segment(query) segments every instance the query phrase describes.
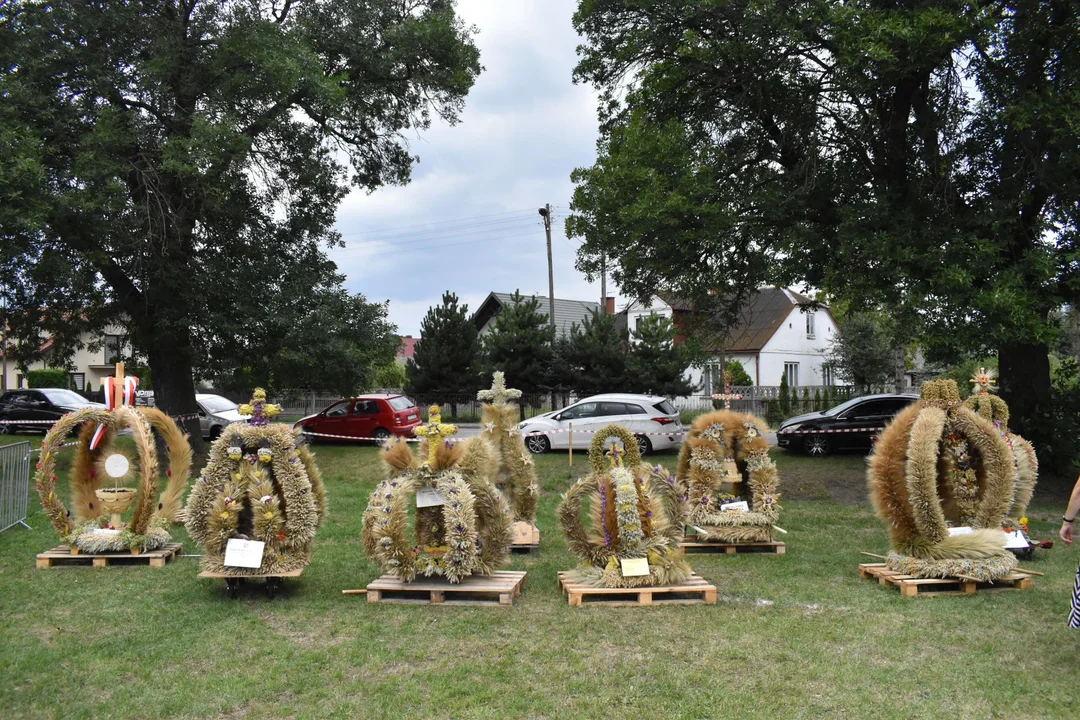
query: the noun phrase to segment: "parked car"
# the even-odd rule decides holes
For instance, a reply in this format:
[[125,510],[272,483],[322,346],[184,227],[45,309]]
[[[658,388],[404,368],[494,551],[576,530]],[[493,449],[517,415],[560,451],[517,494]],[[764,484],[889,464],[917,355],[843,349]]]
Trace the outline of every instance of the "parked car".
[[[585,398],[563,409],[547,413],[525,420],[519,424],[519,430],[524,436],[526,447],[533,453],[542,453],[552,449],[568,449],[570,438],[569,430],[572,422],[574,431],[596,431],[609,424],[617,424],[634,433],[642,454],[675,446],[681,441],[682,428],[678,411],[663,397],[634,394],[602,394]],[[578,447],[586,448],[593,435],[582,432],[577,439]]]
[[337,401],[318,413],[303,418],[294,425],[308,432],[340,437],[320,439],[342,441],[351,438],[364,438],[385,439],[393,435],[411,437],[415,428],[422,424],[419,410],[411,399],[399,394],[368,394]]
[[57,388],[7,390],[0,395],[0,421],[35,421],[25,426],[4,422],[0,423],[0,434],[14,434],[22,430],[30,430],[47,432],[49,424],[40,421],[54,422],[69,412],[86,407],[106,407],[103,403],[93,402],[70,390]]
[[801,450],[812,456],[824,456],[835,450],[846,449],[870,450],[874,439],[893,417],[918,398],[918,394],[876,394],[851,399],[827,410],[796,416],[784,421],[777,430],[777,445],[784,449]]
[[202,438],[212,440],[216,440],[227,425],[238,422],[247,421],[246,417],[239,414],[237,404],[220,395],[212,394],[196,394],[196,401],[199,408],[199,420]]

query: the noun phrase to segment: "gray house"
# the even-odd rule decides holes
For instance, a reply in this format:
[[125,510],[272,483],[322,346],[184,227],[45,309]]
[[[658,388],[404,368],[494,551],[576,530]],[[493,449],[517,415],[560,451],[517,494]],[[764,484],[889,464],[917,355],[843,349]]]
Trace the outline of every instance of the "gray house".
[[[570,331],[572,324],[582,325],[585,319],[590,317],[593,312],[600,309],[600,303],[585,301],[559,299],[555,298],[555,327],[559,336],[566,336]],[[487,333],[494,327],[495,319],[504,306],[513,306],[513,293],[491,292],[471,317],[481,336]],[[530,296],[523,295],[522,300],[530,300],[534,297],[540,302],[538,311],[546,317],[549,313],[549,298],[545,296]]]

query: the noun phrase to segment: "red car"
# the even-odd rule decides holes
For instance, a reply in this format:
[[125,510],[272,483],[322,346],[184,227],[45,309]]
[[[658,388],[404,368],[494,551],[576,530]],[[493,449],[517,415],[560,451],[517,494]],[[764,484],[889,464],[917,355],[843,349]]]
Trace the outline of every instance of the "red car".
[[392,435],[412,436],[414,428],[422,424],[419,410],[410,398],[395,394],[369,394],[335,402],[317,414],[305,417],[295,423],[294,427],[300,427],[307,432],[339,437],[311,438],[323,441],[342,441],[352,438],[364,438],[385,439]]

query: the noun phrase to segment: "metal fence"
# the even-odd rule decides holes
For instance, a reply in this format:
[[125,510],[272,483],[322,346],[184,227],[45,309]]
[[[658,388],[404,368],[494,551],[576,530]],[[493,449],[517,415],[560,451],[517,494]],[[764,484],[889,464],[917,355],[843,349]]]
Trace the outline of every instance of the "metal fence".
[[[729,394],[743,396],[729,401],[732,410],[758,415],[774,423],[793,416],[823,410],[838,404],[859,394],[855,388],[836,386],[806,386],[791,388],[786,401],[781,398],[779,386],[732,386]],[[687,396],[673,399],[672,404],[686,416],[692,416],[724,407],[724,400],[714,400],[711,396]]]
[[0,532],[19,524],[29,529],[25,521],[27,515],[29,484],[31,447],[29,441],[0,446]]

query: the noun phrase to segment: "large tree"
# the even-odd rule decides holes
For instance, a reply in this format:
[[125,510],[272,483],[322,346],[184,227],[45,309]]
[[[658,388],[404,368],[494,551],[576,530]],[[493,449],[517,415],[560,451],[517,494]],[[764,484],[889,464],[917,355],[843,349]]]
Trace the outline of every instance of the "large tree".
[[1055,332],[1050,311],[1080,294],[1080,267],[1074,260],[1078,244],[1080,69],[1080,15],[1069,0],[921,0],[917,2],[810,0],[759,3],[733,0],[582,0],[573,22],[585,39],[575,77],[600,89],[602,121],[597,163],[579,171],[568,232],[585,238],[579,265],[594,273],[602,260],[614,261],[616,281],[636,297],[664,288],[692,297],[734,298],[757,285],[798,283],[824,289],[837,298],[890,309],[899,347],[917,335],[934,357],[993,349],[1000,356],[1002,388],[1020,431],[1046,412],[1050,389],[1047,347]]
[[[169,413],[194,411],[194,372],[202,359],[254,344],[248,327],[260,328],[273,298],[283,293],[335,293],[338,280],[322,249],[341,240],[331,229],[337,206],[350,184],[369,191],[388,183],[407,183],[414,160],[403,134],[428,127],[433,114],[454,123],[480,68],[471,30],[462,24],[449,0],[135,0],[4,3],[0,11],[0,198],[5,280],[19,289],[8,296],[21,308],[68,314],[64,321],[22,313],[23,324],[57,327],[121,317],[152,368],[158,402]],[[319,308],[296,313],[295,322],[318,322]]]

